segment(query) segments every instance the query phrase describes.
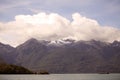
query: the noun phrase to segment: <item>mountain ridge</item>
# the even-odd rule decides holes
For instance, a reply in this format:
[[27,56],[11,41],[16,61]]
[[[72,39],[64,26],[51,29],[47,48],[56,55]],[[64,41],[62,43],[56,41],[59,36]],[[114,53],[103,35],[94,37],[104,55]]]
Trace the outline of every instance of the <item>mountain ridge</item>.
[[[55,44],[51,44],[50,45],[51,41],[43,40],[38,40],[33,38],[31,39],[30,39],[24,43],[16,47],[14,51],[13,51],[15,55],[14,58],[15,59],[13,63],[14,64],[26,67],[27,68],[34,71],[46,70],[51,73],[87,73],[112,72],[120,72],[120,62],[119,64],[120,56],[120,43],[119,41],[115,41],[112,43],[108,43],[94,40],[88,41],[75,41],[71,39],[61,40],[60,46],[59,46]],[[1,53],[1,49],[0,51]]]

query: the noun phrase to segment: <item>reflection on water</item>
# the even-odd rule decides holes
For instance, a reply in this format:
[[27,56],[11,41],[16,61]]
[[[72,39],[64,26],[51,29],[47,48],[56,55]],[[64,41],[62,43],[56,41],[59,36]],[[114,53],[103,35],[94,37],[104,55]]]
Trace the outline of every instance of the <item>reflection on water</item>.
[[0,75],[0,80],[120,80],[120,74],[51,74],[49,75]]

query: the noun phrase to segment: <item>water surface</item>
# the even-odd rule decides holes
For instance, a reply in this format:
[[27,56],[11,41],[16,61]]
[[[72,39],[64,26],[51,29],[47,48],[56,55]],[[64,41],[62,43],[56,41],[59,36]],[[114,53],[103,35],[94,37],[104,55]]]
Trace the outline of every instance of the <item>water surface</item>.
[[120,74],[51,74],[49,75],[0,75],[0,80],[120,80]]

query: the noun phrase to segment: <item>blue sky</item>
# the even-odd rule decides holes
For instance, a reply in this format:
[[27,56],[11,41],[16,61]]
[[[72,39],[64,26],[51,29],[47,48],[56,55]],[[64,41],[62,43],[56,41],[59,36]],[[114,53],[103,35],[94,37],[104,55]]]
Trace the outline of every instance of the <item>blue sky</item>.
[[101,25],[106,25],[115,27],[120,28],[120,0],[0,0],[0,22],[5,22],[14,20],[14,18],[16,15],[25,14],[30,14],[30,15],[41,12],[53,13],[57,13],[71,20],[71,14],[75,13],[76,12],[80,13],[80,14],[89,18],[97,20]]

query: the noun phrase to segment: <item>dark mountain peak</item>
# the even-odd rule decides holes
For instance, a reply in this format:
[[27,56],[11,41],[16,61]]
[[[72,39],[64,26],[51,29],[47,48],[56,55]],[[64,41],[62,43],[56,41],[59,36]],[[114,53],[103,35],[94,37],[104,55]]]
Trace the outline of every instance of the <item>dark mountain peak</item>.
[[120,44],[120,41],[115,40],[113,43],[114,44]]
[[28,46],[33,45],[31,46],[36,45],[45,45],[49,43],[50,43],[50,41],[44,40],[38,40],[34,38],[32,38],[28,40],[19,46],[23,45],[26,46],[30,45]]
[[2,45],[4,44],[0,42],[0,45]]
[[111,46],[115,47],[116,45],[116,47],[119,46],[120,46],[120,42],[116,40],[112,43],[111,42]]
[[9,46],[11,45],[5,44],[0,42],[0,47],[3,46]]
[[25,42],[25,43],[29,44],[30,43],[37,43],[39,41],[37,39],[33,38],[30,39]]
[[39,41],[37,39],[33,38],[30,39],[26,41],[22,44],[16,47],[17,48],[23,48],[35,45],[38,45],[39,43]]
[[8,51],[10,51],[14,49],[15,48],[7,44],[4,44],[0,42],[0,51],[2,49]]
[[76,41],[73,39],[64,39],[63,41],[73,43]]

